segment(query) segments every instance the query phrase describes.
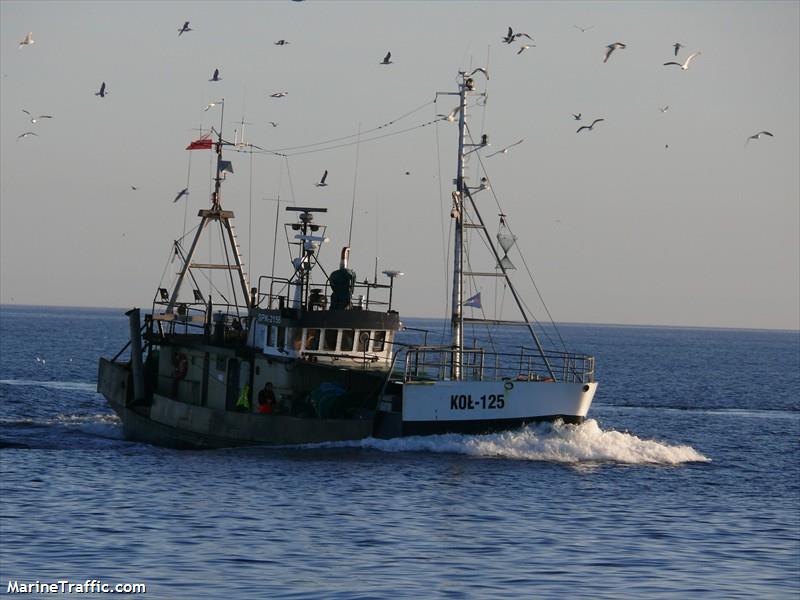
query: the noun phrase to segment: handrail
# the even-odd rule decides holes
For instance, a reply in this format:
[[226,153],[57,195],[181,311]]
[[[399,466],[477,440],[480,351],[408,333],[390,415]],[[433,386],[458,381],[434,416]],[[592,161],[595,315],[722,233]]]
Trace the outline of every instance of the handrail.
[[[306,308],[302,301],[295,300],[290,292],[291,286],[301,285],[296,280],[287,278],[268,275],[261,275],[258,282],[256,307],[264,304],[269,308],[276,308],[281,304],[280,299],[282,299],[282,306],[288,308]],[[365,291],[360,300],[360,308],[369,310],[371,306],[384,307],[389,306],[388,301],[381,299],[377,300],[370,297],[370,290],[381,290],[388,291],[392,289],[390,285],[365,280],[354,282],[353,289],[354,293],[353,304],[358,306],[359,300],[356,296],[356,292]],[[327,304],[331,292],[328,280],[323,283],[308,283],[309,289],[319,289]],[[275,291],[276,285],[280,286],[280,292]]]
[[594,381],[594,356],[559,351],[527,352],[523,346],[519,352],[493,352],[482,349],[464,349],[457,352],[452,346],[415,346],[407,349],[405,358],[404,381],[444,380],[450,377],[452,361],[460,354],[461,379],[473,381],[520,380],[531,381],[554,381],[587,383]]

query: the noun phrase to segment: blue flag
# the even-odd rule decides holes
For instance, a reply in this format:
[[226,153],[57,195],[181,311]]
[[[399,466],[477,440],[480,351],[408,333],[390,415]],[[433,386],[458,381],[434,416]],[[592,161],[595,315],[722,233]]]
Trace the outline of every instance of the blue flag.
[[467,299],[462,305],[466,307],[481,308],[482,307],[481,302],[481,293],[480,292]]

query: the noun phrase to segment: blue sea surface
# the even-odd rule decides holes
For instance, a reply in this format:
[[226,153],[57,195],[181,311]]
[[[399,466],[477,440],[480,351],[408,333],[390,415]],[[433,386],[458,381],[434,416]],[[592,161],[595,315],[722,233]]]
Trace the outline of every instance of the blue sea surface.
[[[124,440],[119,422],[95,390],[98,357],[113,357],[127,341],[127,319],[120,310],[1,306],[0,311],[0,595],[8,594],[9,582],[145,583],[148,593],[114,595],[163,599],[274,598],[392,599],[397,598],[799,598],[800,585],[800,332],[575,325],[559,327],[568,349],[596,355],[600,385],[586,424],[541,426],[487,436],[453,435],[293,447],[179,452]],[[505,348],[531,344],[516,330],[494,335]],[[407,325],[440,330],[435,321],[407,319]],[[407,332],[406,339],[419,339],[420,332]]]

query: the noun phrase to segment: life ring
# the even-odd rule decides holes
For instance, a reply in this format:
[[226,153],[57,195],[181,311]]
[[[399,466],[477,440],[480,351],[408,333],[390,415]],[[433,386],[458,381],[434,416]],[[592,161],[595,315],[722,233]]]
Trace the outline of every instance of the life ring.
[[175,367],[174,368],[174,376],[175,380],[179,381],[185,378],[187,374],[188,370],[188,359],[185,353],[177,353],[174,358]]

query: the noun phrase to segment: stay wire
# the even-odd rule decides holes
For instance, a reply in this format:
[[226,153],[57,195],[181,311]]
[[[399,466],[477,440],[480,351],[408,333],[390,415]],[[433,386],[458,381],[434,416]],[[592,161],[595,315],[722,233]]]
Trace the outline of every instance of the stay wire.
[[[528,276],[532,284],[553,328],[562,346],[566,352],[566,345],[541,293],[536,283],[532,272],[527,263],[523,254],[518,250],[519,254]],[[484,164],[480,153],[475,153],[487,180],[488,188],[500,213],[504,213],[498,198],[489,178],[487,170]],[[540,327],[547,338],[550,339],[546,329],[544,329],[530,308],[521,297],[522,303],[528,310],[532,318]],[[472,143],[476,143],[467,125],[467,133]],[[513,231],[506,220],[506,226],[511,234],[514,235]]]

